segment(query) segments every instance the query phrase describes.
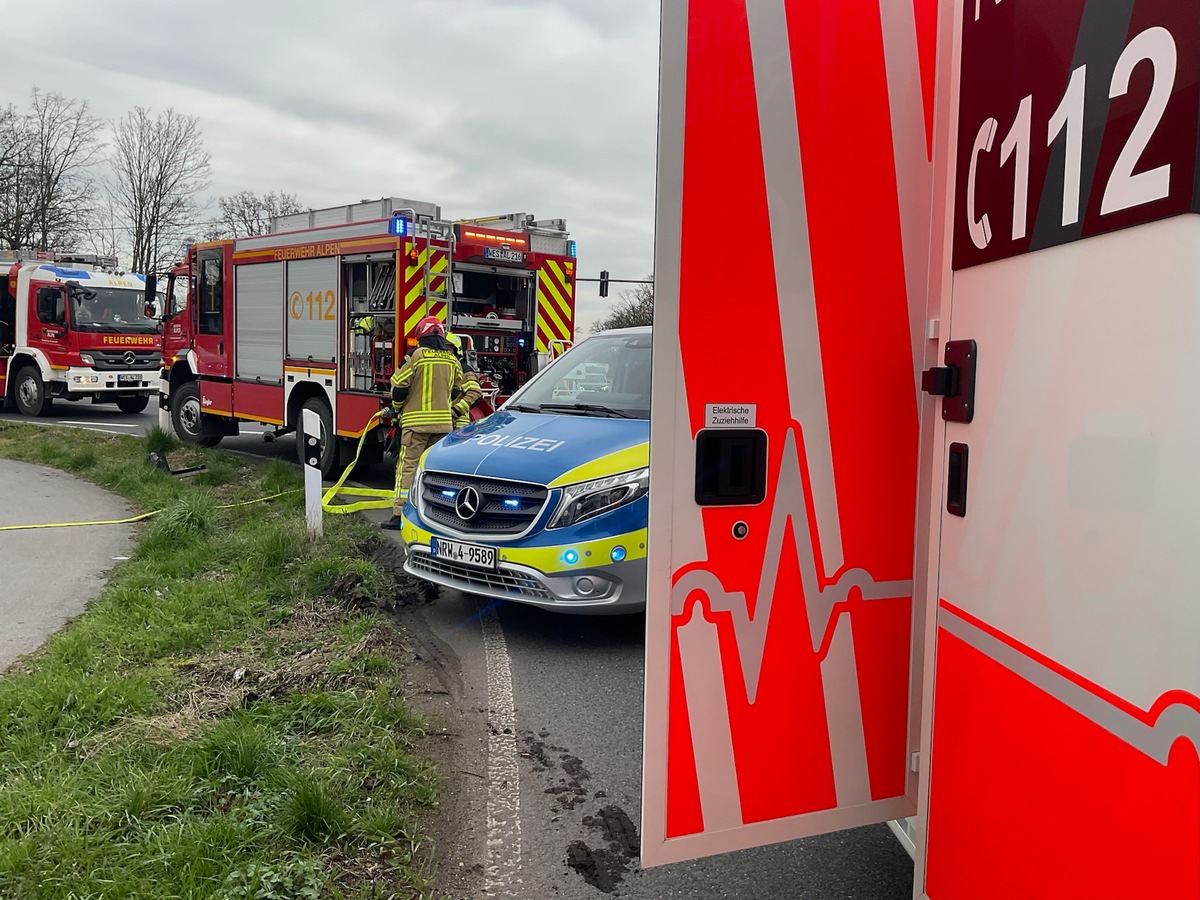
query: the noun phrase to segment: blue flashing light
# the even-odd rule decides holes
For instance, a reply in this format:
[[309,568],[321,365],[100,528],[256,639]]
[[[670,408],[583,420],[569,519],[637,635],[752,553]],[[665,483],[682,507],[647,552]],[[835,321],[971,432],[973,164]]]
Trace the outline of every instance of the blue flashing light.
[[442,490],[440,495],[449,499],[453,499],[457,496],[457,492],[453,490]]
[[569,565],[575,564],[579,559],[579,555],[577,551],[573,549],[569,549],[563,553],[562,560]]
[[518,499],[510,499],[512,498],[503,500],[505,506],[509,508],[518,509],[521,505],[521,501]]
[[577,257],[576,248],[576,240],[568,240],[568,255],[573,258]]
[[523,337],[518,339],[518,346],[523,348],[526,344],[526,341]]
[[90,279],[90,273],[86,270],[69,269],[55,266],[42,266],[42,268],[48,270],[60,278]]
[[407,236],[408,219],[401,214],[394,214],[389,222],[389,234],[393,236]]
[[622,546],[616,546],[611,550],[610,557],[613,562],[620,562],[624,560],[626,556],[626,549]]

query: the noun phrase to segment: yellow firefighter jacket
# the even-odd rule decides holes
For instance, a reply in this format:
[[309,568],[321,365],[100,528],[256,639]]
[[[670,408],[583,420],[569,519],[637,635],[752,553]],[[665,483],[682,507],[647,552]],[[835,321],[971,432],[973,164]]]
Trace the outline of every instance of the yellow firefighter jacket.
[[452,429],[452,404],[463,391],[463,371],[453,350],[434,349],[419,346],[407,357],[391,378],[393,404],[399,412],[401,428],[423,433],[449,433]]
[[455,430],[464,427],[470,423],[470,410],[482,397],[482,390],[476,371],[468,364],[464,364],[463,369],[462,394],[453,404],[453,426]]

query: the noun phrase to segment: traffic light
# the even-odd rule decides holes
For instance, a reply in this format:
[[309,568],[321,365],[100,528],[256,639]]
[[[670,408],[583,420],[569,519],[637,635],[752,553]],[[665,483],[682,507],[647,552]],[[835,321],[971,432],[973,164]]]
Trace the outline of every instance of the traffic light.
[[602,270],[600,274],[599,291],[599,296],[603,298],[608,297],[609,283],[609,270]]

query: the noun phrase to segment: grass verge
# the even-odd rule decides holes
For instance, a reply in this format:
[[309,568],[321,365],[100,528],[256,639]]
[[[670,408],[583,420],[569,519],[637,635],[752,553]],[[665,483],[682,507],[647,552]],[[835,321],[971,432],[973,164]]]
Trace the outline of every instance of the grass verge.
[[[163,510],[140,526],[136,547],[89,609],[33,656],[20,660],[0,681],[0,895],[25,900],[75,898],[336,898],[432,897],[432,847],[421,831],[423,818],[435,803],[435,772],[420,752],[425,732],[402,700],[404,644],[387,619],[361,607],[394,593],[394,581],[367,558],[378,536],[358,517],[327,517],[324,540],[311,541],[305,531],[300,477],[282,462],[256,468],[215,451],[179,447],[160,431],[140,440],[0,422],[0,456],[71,471],[128,498],[139,510]],[[203,464],[203,471],[183,480],[149,465],[150,450],[166,450],[174,468]]]

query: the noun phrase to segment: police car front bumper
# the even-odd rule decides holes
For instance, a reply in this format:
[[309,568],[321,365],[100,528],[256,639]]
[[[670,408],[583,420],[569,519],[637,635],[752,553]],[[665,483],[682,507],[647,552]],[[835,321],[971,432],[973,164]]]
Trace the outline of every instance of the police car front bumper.
[[494,569],[479,568],[431,556],[429,544],[412,543],[408,544],[404,570],[415,577],[466,593],[538,606],[560,612],[583,614],[626,614],[644,612],[646,600],[646,562],[644,558],[592,568],[582,568],[564,573],[546,573],[530,567],[504,561],[498,562]]

